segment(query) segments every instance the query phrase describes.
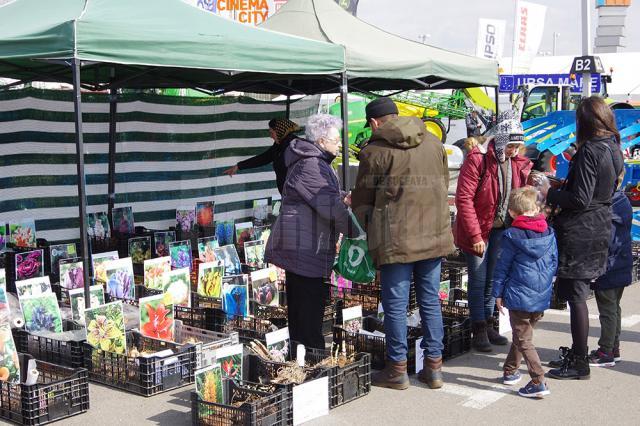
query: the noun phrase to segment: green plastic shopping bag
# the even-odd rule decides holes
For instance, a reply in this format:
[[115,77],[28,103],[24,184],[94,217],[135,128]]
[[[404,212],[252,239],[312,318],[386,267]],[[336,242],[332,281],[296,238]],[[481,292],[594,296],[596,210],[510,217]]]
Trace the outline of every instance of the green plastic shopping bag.
[[342,242],[338,256],[334,265],[334,271],[346,279],[358,283],[370,283],[374,281],[376,275],[376,271],[368,249],[368,244],[366,238],[366,234],[351,212],[351,217],[360,234],[357,238],[344,238]]

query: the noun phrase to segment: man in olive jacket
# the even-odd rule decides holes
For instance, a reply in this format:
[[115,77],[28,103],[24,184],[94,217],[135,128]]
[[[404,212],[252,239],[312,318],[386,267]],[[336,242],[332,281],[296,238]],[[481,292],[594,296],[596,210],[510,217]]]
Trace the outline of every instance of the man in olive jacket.
[[409,385],[407,370],[407,308],[412,275],[414,280],[422,319],[424,360],[423,368],[417,377],[432,388],[442,387],[442,371],[443,329],[439,293],[441,258],[454,250],[447,199],[448,179],[447,157],[442,143],[427,131],[422,121],[415,117],[398,117],[398,109],[390,98],[380,97],[366,106],[367,120],[373,131],[368,144],[361,152],[358,176],[351,198],[352,208],[361,224],[366,227],[370,253],[381,274],[382,298],[387,349],[387,362],[384,370],[374,375],[372,381],[374,385],[405,390]]

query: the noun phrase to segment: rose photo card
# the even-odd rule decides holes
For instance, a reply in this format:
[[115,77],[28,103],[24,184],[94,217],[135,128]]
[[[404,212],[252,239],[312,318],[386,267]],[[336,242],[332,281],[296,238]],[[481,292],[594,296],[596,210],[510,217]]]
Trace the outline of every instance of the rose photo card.
[[254,227],[252,222],[244,222],[235,224],[236,232],[236,244],[241,248],[243,248],[245,242],[255,240]]
[[44,276],[44,263],[43,252],[42,248],[37,250],[15,254],[15,274],[16,280],[23,280],[31,278]]

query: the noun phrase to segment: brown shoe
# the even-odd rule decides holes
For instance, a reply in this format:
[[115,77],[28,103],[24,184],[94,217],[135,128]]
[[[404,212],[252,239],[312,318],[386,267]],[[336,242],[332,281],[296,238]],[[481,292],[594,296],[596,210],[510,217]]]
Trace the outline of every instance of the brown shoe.
[[372,385],[375,386],[401,390],[407,389],[410,385],[409,378],[407,372],[407,361],[396,362],[387,360],[384,369],[378,372],[372,373]]
[[442,373],[442,357],[436,359],[425,357],[423,361],[423,368],[418,374],[418,378],[421,382],[425,383],[432,389],[438,389],[442,387],[444,383]]

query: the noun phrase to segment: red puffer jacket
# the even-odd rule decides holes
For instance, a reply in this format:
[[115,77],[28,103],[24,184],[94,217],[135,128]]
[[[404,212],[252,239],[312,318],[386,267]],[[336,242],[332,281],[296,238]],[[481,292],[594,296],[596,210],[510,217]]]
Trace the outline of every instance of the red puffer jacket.
[[[459,174],[455,201],[457,210],[457,216],[453,231],[455,244],[464,252],[473,253],[472,244],[482,241],[487,241],[494,222],[499,197],[498,164],[494,149],[493,141],[489,140],[488,145],[479,145],[473,148],[465,160]],[[526,185],[527,179],[532,166],[531,161],[521,155],[511,158],[512,164],[512,188],[519,188]]]

